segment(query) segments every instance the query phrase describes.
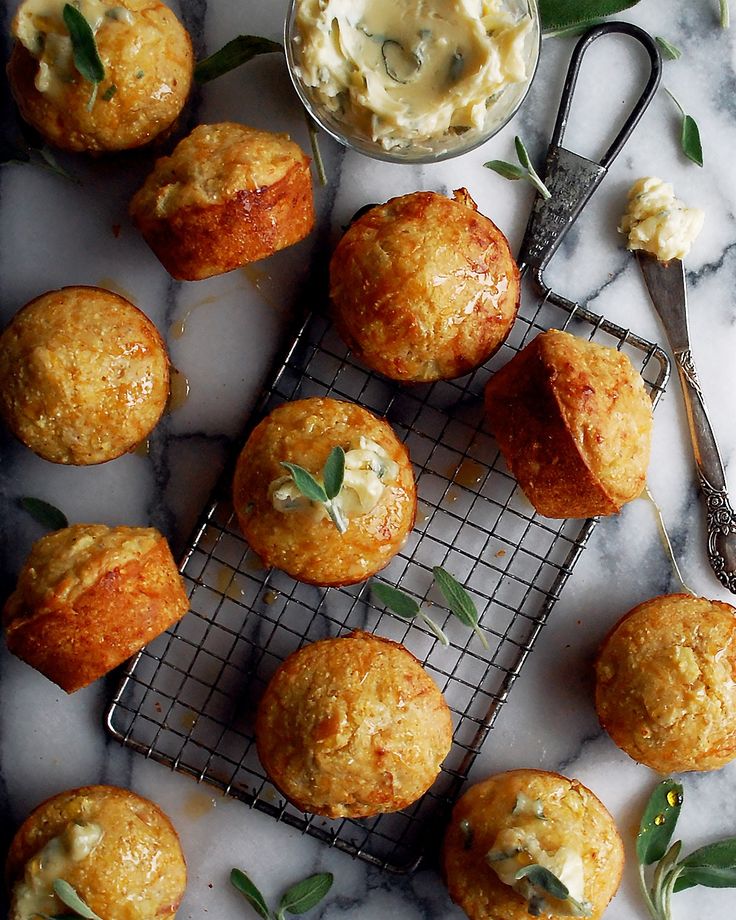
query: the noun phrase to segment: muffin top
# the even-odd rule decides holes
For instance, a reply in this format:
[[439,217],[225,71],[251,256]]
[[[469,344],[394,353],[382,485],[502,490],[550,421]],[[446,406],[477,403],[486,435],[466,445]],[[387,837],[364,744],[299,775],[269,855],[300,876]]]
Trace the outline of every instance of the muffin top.
[[35,920],[40,915],[62,915],[65,911],[64,905],[53,893],[52,885],[57,878],[68,882],[95,913],[107,920],[148,920],[173,917],[182,898],[186,883],[186,866],[177,835],[170,821],[155,804],[127,790],[110,786],[89,786],[60,793],[38,806],[23,823],[13,839],[7,859],[7,876],[11,889],[11,906],[9,920]]
[[636,607],[620,620],[605,640],[596,663],[596,706],[601,722],[616,743],[633,758],[661,773],[716,769],[736,757],[736,610],[726,603],[681,594],[656,597]]
[[300,809],[331,817],[371,815],[398,810],[416,800],[432,784],[451,745],[452,727],[450,712],[439,689],[414,657],[402,645],[362,632],[354,632],[350,636],[323,640],[304,647],[288,657],[272,677],[258,708],[256,735],[259,755],[273,783]]
[[45,293],[20,309],[0,337],[0,412],[17,437],[42,458],[64,464],[93,464],[112,459],[133,448],[151,432],[165,408],[169,390],[169,367],[165,346],[153,323],[136,307],[118,294],[100,288],[75,286]]

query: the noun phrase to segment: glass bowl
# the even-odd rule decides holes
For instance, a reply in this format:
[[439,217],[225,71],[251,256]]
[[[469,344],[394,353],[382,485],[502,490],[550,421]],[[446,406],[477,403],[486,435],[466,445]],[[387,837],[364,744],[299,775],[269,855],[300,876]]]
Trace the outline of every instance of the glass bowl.
[[[516,112],[526,96],[536,71],[541,43],[540,18],[536,0],[501,0],[500,6],[516,18],[529,17],[529,26],[518,41],[516,50],[524,64],[525,75],[523,80],[506,83],[486,97],[484,108],[482,95],[477,110],[481,114],[473,127],[449,127],[430,135],[418,134],[381,139],[374,136],[374,132],[356,123],[355,113],[372,127],[376,122],[371,108],[355,101],[355,96],[346,89],[337,95],[322,94],[319,86],[310,85],[305,79],[302,58],[305,39],[300,30],[297,14],[300,7],[307,3],[318,8],[323,5],[311,0],[291,0],[285,26],[285,47],[289,73],[295,89],[307,111],[324,130],[343,145],[375,159],[398,163],[431,163],[462,155],[481,145],[501,130]],[[370,6],[371,0],[353,0],[353,7],[363,11]],[[380,49],[387,72],[389,66],[383,47],[400,44],[386,39]],[[363,84],[366,78],[358,70],[353,76],[354,83]],[[421,57],[412,54],[419,70]],[[365,28],[360,28],[364,35],[373,38]],[[331,48],[340,47],[337,41],[331,41]],[[447,0],[438,0],[442,5],[447,6]],[[428,106],[427,112],[437,110]]]

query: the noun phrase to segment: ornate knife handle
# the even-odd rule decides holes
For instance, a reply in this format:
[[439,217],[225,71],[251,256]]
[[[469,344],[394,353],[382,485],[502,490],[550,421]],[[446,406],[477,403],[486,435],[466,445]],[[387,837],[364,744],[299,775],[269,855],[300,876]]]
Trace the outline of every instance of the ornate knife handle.
[[719,581],[730,591],[736,593],[736,515],[729,501],[724,467],[708,416],[702,392],[690,349],[683,349],[674,353],[682,387],[699,481],[707,505],[707,546],[709,561]]

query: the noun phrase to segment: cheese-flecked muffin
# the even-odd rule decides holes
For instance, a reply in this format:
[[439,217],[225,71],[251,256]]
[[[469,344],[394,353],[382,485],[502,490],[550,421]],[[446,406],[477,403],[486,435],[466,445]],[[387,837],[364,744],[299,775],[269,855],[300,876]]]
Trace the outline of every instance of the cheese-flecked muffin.
[[[281,404],[253,430],[238,459],[234,482],[234,504],[243,534],[265,565],[282,569],[297,580],[324,586],[337,586],[361,582],[384,567],[400,549],[414,524],[416,509],[416,486],[409,456],[388,423],[353,403],[318,397]],[[307,470],[321,485],[323,468],[334,447],[345,451],[345,471],[342,489],[328,507],[324,502],[310,500],[300,491],[291,471],[282,464],[291,463]]]
[[170,156],[159,159],[143,186],[132,199],[129,212],[148,244],[171,275],[183,280],[197,280],[223,273],[270,255],[303,239],[314,225],[314,210],[309,159],[287,135],[268,132],[234,123],[200,125],[178,144]]
[[[619,886],[624,862],[623,844],[610,814],[595,795],[576,780],[557,774],[531,769],[521,769],[494,775],[470,787],[456,804],[445,838],[442,857],[443,873],[451,897],[472,920],[526,920],[531,915],[556,918],[580,916],[598,920]],[[536,864],[552,872],[568,888],[569,898],[555,899],[533,883],[533,877],[515,879],[517,871]]]
[[165,345],[154,324],[138,308],[116,293],[97,287],[73,286],[45,293],[20,309],[0,337],[0,413],[17,438],[42,458],[57,463],[80,465],[101,463],[117,457],[134,448],[151,432],[165,409],[169,393],[169,362]]
[[517,314],[520,292],[519,272],[503,233],[486,217],[481,214],[466,189],[458,189],[453,200],[434,192],[415,192],[371,208],[351,224],[335,250],[330,265],[330,294],[335,324],[348,345],[366,365],[398,381],[429,381],[462,376],[486,361],[504,342]]
[[718,769],[736,757],[736,609],[726,603],[680,594],[656,597],[635,607],[616,624],[602,645],[596,664],[596,707],[600,721],[615,743],[634,759],[663,774]]
[[18,578],[16,589],[6,601],[2,615],[8,649],[69,693],[79,690],[120,664],[185,615],[189,606],[183,583],[164,537],[154,528],[114,527],[98,524],[76,524],[44,536],[34,544]]
[[358,630],[345,637],[322,640],[297,650],[282,663],[269,683],[259,705],[256,724],[256,738],[259,757],[273,784],[300,810],[329,817],[364,817],[400,810],[418,799],[433,783],[452,744],[451,714],[440,690],[418,662],[402,645]]
[[53,892],[53,884],[58,878],[68,883],[96,915],[107,920],[156,920],[174,917],[184,894],[187,876],[185,859],[175,830],[167,816],[154,803],[127,790],[112,786],[94,785],[62,792],[42,803],[28,816],[15,835],[8,854],[6,872],[11,894],[9,920],[36,920],[41,916],[68,916],[69,910]]
[[169,7],[158,0],[75,0],[74,4],[92,29],[104,75],[97,85],[84,78],[75,66],[73,42],[63,16],[65,0],[24,0],[17,12],[11,28],[15,41],[8,66],[10,84],[22,117],[53,145],[66,150],[97,153],[141,147],[169,128],[179,115],[188,97],[193,73],[193,55],[190,36]]
[[551,518],[580,518],[617,513],[625,503],[639,496],[645,485],[650,452],[652,407],[641,377],[627,356],[616,350],[555,329],[539,335],[490,379],[484,394],[488,421],[508,466],[537,512]]

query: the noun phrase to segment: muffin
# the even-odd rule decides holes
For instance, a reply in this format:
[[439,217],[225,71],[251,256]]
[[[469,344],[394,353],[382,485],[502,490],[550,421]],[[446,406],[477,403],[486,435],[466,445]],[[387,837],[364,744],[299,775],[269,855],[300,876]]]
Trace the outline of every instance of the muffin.
[[169,363],[165,344],[152,322],[124,297],[102,288],[75,286],[43,294],[18,311],[0,337],[0,413],[13,433],[27,446],[44,459],[57,463],[80,465],[96,464],[115,458],[132,449],[149,435],[164,411],[169,393]]
[[80,0],[74,3],[91,27],[104,72],[103,80],[97,85],[84,78],[75,65],[71,38],[63,17],[64,2],[53,2],[43,5],[34,0],[24,0],[11,25],[15,41],[8,66],[9,82],[22,117],[50,143],[65,150],[98,153],[140,147],[170,128],[182,110],[190,90],[193,71],[193,54],[189,35],[171,10],[159,0]]
[[[530,915],[559,918],[573,916],[600,918],[619,885],[624,861],[623,845],[611,815],[593,793],[577,781],[554,773],[522,769],[494,775],[472,786],[457,802],[446,834],[442,856],[443,872],[451,897],[472,920],[527,920]],[[516,871],[533,864],[546,868],[561,880],[582,910],[574,914],[572,901],[555,899],[533,884],[529,878],[515,879]]]
[[[234,482],[234,504],[243,534],[265,565],[282,569],[297,580],[324,586],[339,586],[363,581],[384,567],[400,549],[414,523],[416,511],[416,489],[410,458],[388,423],[355,404],[317,397],[281,404],[253,430],[238,459]],[[342,489],[333,504],[332,514],[324,503],[303,496],[285,462],[300,465],[320,481],[325,463],[335,447],[345,450],[345,474]]]
[[552,518],[582,518],[617,513],[625,503],[639,496],[645,485],[650,451],[652,407],[642,380],[626,355],[616,350],[554,329],[540,334],[489,380],[485,393],[487,419],[507,464],[530,502],[540,514]]
[[365,817],[406,808],[432,785],[452,744],[451,714],[439,689],[417,661],[402,645],[357,630],[347,637],[322,640],[302,648],[288,657],[272,677],[259,704],[256,725],[257,750],[263,765],[274,785],[300,810],[328,817]]
[[726,603],[680,594],[656,597],[635,607],[616,624],[602,645],[596,664],[596,707],[601,724],[619,747],[634,759],[663,774],[716,769],[736,758],[736,610]]
[[7,877],[11,893],[10,920],[34,920],[41,916],[67,916],[68,910],[53,892],[53,882],[60,878],[70,884],[95,914],[108,920],[149,920],[174,917],[183,896],[186,884],[186,864],[176,832],[168,818],[154,803],[122,788],[97,784],[60,793],[41,804],[28,816],[15,835],[7,857]]
[[164,537],[154,528],[110,527],[100,524],[77,524],[43,536],[34,545],[20,573],[16,589],[4,604],[3,621],[8,649],[69,693],[79,690],[117,666],[181,618],[189,607],[183,583]]
[[487,218],[480,213],[466,189],[458,189],[453,200],[434,192],[415,192],[371,208],[351,224],[335,250],[330,265],[330,294],[335,324],[350,348],[367,366],[397,381],[430,381],[462,376],[486,361],[504,342],[517,314],[520,292],[519,272],[503,233]]
[[303,239],[314,226],[314,211],[309,158],[286,136],[227,122],[213,125],[200,125],[178,144],[170,156],[159,159],[145,183],[131,200],[130,213],[149,246],[172,276],[184,280],[197,280],[223,273],[270,255]]

